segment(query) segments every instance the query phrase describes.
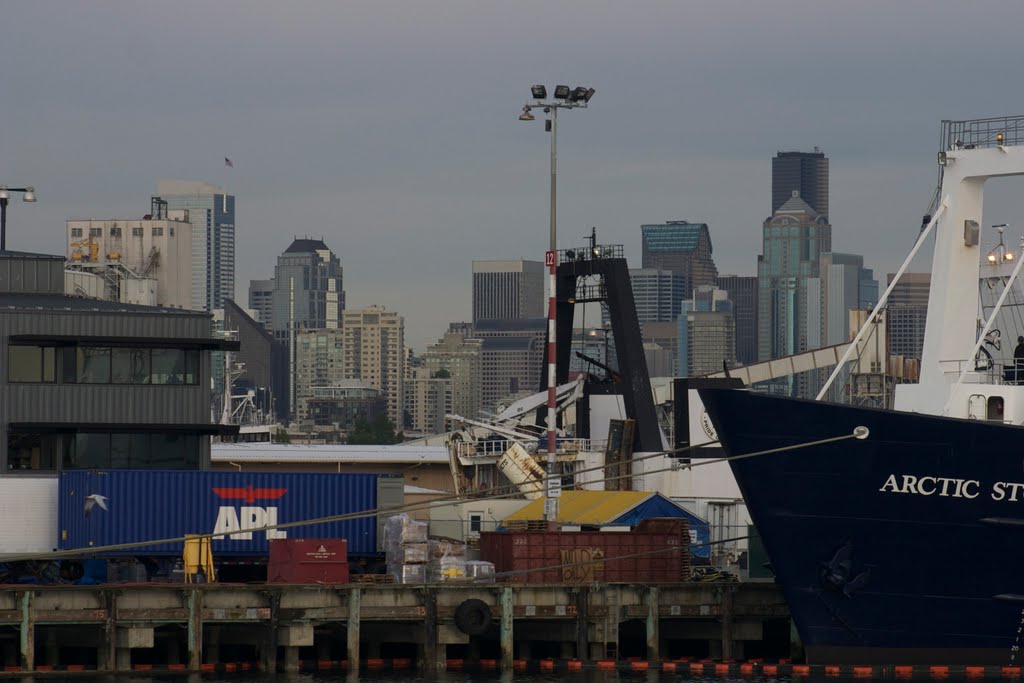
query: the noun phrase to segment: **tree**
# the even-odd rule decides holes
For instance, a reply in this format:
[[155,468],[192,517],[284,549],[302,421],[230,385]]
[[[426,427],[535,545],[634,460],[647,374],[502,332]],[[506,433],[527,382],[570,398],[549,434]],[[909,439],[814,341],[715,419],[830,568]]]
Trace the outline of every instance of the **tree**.
[[283,428],[278,428],[273,434],[273,442],[277,443],[281,443],[288,444],[291,440],[289,435],[287,431]]
[[393,425],[387,417],[379,416],[371,422],[360,419],[355,422],[348,436],[348,443],[352,445],[375,445],[401,443],[402,438],[401,434],[396,434]]

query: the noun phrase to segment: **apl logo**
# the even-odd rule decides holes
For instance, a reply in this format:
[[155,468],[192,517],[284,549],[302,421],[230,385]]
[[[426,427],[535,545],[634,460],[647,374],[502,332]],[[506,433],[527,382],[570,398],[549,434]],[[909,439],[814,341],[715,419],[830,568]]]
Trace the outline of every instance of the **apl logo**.
[[[278,524],[278,508],[274,506],[263,507],[254,505],[243,505],[236,509],[234,506],[219,506],[214,532],[214,540],[223,539],[225,534],[230,534],[231,540],[252,540],[252,530]],[[259,500],[277,500],[287,493],[288,488],[255,488],[250,485],[246,487],[213,487],[212,491],[217,497],[227,500],[240,500],[246,503],[254,503]],[[283,539],[287,537],[285,530],[269,529],[265,532],[267,539]]]

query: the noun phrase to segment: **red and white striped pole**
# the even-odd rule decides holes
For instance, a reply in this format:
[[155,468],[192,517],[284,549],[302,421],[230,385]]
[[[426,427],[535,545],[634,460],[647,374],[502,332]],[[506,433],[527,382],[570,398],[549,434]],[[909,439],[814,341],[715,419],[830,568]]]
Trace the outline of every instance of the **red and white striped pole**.
[[558,494],[560,494],[560,482],[557,477],[557,450],[556,427],[557,401],[556,402],[557,380],[556,336],[557,332],[556,311],[556,294],[557,251],[551,250],[546,252],[545,261],[548,268],[548,286],[549,292],[548,317],[547,370],[548,374],[547,419],[547,473],[545,511],[548,531],[557,531],[558,503]]

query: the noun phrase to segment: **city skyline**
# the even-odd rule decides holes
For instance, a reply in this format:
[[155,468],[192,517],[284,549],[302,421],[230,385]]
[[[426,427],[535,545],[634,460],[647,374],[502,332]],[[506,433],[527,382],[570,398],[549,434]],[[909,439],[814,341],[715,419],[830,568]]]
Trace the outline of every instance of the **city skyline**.
[[[443,336],[449,322],[471,319],[471,261],[495,259],[541,260],[548,241],[548,138],[542,127],[515,120],[534,83],[593,86],[597,91],[587,110],[564,112],[559,129],[559,246],[581,245],[594,225],[600,242],[623,244],[631,267],[640,265],[640,225],[682,219],[710,224],[719,273],[753,276],[771,193],[771,158],[779,151],[820,149],[830,158],[830,213],[835,251],[860,254],[876,273],[894,272],[908,252],[935,187],[939,121],[1024,112],[1024,96],[1003,85],[1017,45],[1012,30],[1024,7],[994,2],[1000,20],[986,23],[984,48],[968,51],[957,47],[977,23],[977,7],[944,2],[782,3],[782,9],[728,1],[706,6],[654,1],[637,6],[573,1],[545,8],[544,22],[537,22],[540,5],[486,6],[454,1],[395,12],[391,3],[300,4],[302,11],[263,3],[179,3],[174,11],[113,1],[53,8],[44,2],[15,5],[5,13],[4,47],[20,66],[5,72],[3,185],[35,185],[38,203],[11,202],[6,239],[9,249],[63,254],[67,219],[137,216],[159,179],[177,177],[210,182],[237,198],[235,301],[243,304],[249,280],[263,278],[294,235],[321,235],[342,260],[351,309],[378,304],[405,316],[409,345],[420,352]],[[1018,236],[1024,201],[996,181],[986,193],[985,227],[1005,221]],[[198,52],[183,49],[182,34],[206,47]],[[920,257],[911,269],[927,270],[931,254]]]

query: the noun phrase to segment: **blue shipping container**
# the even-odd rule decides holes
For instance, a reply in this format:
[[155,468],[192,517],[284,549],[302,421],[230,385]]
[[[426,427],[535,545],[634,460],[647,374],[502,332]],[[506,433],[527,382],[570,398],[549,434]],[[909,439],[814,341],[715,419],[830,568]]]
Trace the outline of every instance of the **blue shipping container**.
[[[118,544],[182,538],[187,534],[224,532],[212,540],[213,557],[268,556],[268,538],[346,538],[350,555],[371,555],[377,552],[377,521],[374,516],[273,530],[252,531],[265,526],[373,510],[378,507],[378,481],[398,475],[335,473],[305,473],[119,470],[86,470],[61,472],[59,484],[59,549],[64,550],[84,550]],[[107,556],[144,555],[181,555],[184,543],[179,540],[102,553]],[[94,502],[103,501],[106,509]]]

